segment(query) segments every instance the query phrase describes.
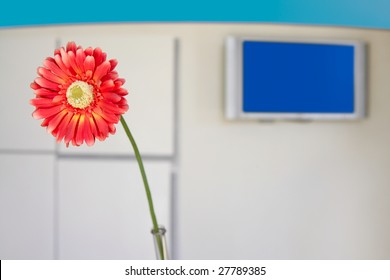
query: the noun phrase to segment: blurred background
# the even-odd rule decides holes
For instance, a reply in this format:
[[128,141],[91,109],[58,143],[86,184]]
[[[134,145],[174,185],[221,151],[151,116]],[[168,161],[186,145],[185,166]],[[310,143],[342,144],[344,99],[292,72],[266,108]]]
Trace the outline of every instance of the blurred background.
[[[117,134],[92,147],[70,148],[59,145],[31,115],[34,109],[28,102],[34,95],[29,86],[36,76],[36,68],[58,47],[72,40],[84,47],[100,47],[112,58],[118,58],[118,72],[126,81],[130,109],[125,116],[142,153],[155,202],[159,223],[167,227],[170,256],[177,259],[390,259],[390,148],[389,111],[390,95],[390,31],[364,28],[270,24],[173,23],[73,25],[9,28],[0,29],[0,115],[1,119],[0,156],[0,259],[155,259],[147,202],[137,164],[130,145],[121,127],[117,125]],[[224,40],[229,35],[272,36],[317,39],[344,39],[361,40],[367,43],[368,117],[358,121],[333,121],[260,123],[256,121],[227,121],[224,117]]]

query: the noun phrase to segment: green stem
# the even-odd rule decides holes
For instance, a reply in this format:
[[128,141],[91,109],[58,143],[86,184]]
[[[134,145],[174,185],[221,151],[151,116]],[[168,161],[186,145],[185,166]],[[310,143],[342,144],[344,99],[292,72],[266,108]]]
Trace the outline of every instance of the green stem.
[[[137,160],[142,177],[147,198],[149,206],[150,213],[153,225],[153,232],[157,234],[159,230],[156,215],[154,209],[152,197],[147,178],[145,170],[143,164],[141,156],[136,143],[124,118],[121,116],[120,120],[123,127],[129,140],[130,140],[132,146]],[[160,235],[156,234],[157,241],[160,257],[162,261],[164,257],[164,256],[162,240]]]

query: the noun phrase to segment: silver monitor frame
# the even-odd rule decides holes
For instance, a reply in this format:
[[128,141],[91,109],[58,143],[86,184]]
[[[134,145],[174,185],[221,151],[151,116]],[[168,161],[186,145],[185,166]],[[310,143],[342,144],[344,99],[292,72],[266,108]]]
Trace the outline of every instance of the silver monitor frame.
[[[364,118],[366,114],[366,44],[358,40],[337,40],[306,38],[257,37],[250,36],[228,36],[225,42],[225,117],[229,120],[249,119],[270,120],[355,120]],[[260,113],[245,113],[242,108],[243,90],[242,72],[243,55],[242,51],[243,41],[248,41],[275,42],[305,43],[320,44],[345,45],[354,46],[354,113]]]

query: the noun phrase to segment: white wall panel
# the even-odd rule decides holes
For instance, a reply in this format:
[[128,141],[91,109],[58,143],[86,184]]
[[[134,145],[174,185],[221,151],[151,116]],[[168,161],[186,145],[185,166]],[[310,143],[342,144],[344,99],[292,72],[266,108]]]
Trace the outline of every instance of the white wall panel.
[[53,258],[53,185],[54,156],[48,155],[10,155],[0,154],[0,259],[49,259]]
[[[132,161],[115,160],[61,159],[59,165],[60,198],[59,237],[60,248],[59,253],[60,259],[155,259],[153,240],[150,232],[152,225],[145,193],[137,163]],[[145,166],[155,204],[155,209],[159,224],[164,225],[170,232],[171,228],[170,213],[170,164],[165,162],[151,163],[146,162]]]
[[36,68],[40,66],[46,57],[52,55],[55,45],[55,38],[44,34],[40,34],[39,38],[28,30],[25,30],[0,30],[0,120],[0,130],[3,134],[0,138],[0,149],[35,150],[54,150],[55,144],[54,138],[47,135],[45,129],[40,126],[41,121],[33,119],[31,115],[35,108],[28,101],[34,97],[33,91],[30,87],[31,82],[37,77]]
[[[112,32],[104,32],[98,33],[81,31],[61,36],[61,45],[66,45],[68,41],[74,41],[85,48],[89,46],[96,47],[101,47],[103,51],[107,53],[107,59],[115,58],[120,62],[116,68],[121,78],[126,79],[125,88],[130,92],[127,98],[130,110],[125,114],[125,118],[137,141],[142,154],[165,155],[171,155],[173,151],[173,133],[174,75],[174,38],[170,36],[129,35],[124,32],[118,32],[113,27]],[[133,154],[122,127],[118,123],[116,135],[110,137],[104,142],[98,142],[92,147],[65,148],[61,146],[61,153],[86,153]]]

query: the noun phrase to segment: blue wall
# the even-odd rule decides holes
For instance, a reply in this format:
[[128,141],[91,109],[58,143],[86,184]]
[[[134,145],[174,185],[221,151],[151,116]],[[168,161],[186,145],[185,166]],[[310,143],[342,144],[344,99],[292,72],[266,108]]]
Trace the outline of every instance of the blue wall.
[[234,1],[228,0],[178,0],[156,1],[138,0],[104,1],[100,0],[68,1],[53,0],[33,1],[26,0],[26,4],[21,1],[12,1],[8,2],[6,7],[2,7],[0,14],[0,26],[28,26],[32,25],[92,23],[121,22],[244,22],[279,23],[310,24],[348,26],[376,28],[390,28],[390,0],[238,0]]

